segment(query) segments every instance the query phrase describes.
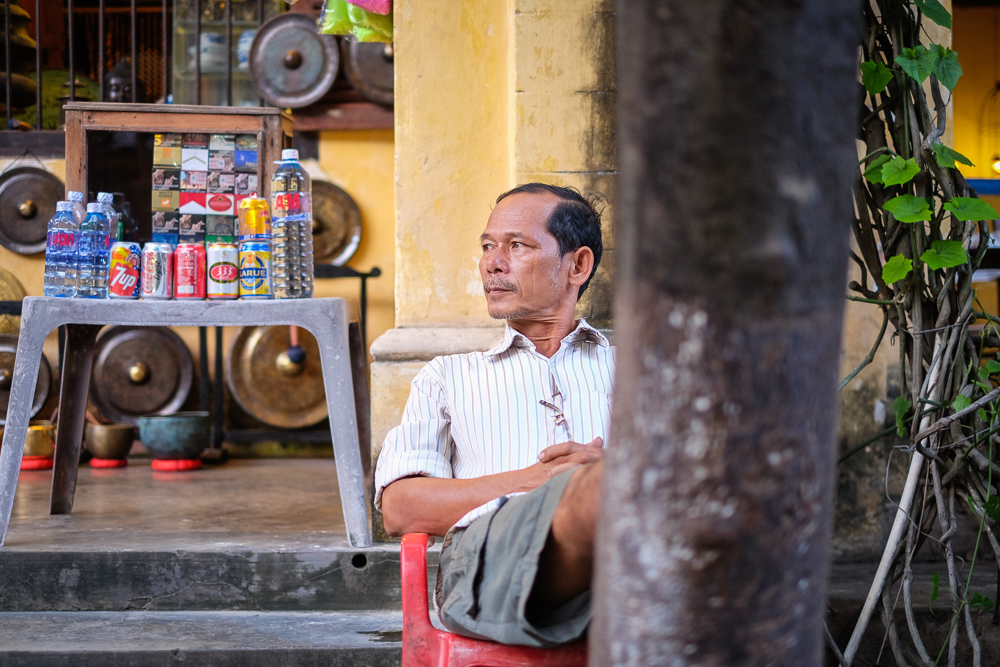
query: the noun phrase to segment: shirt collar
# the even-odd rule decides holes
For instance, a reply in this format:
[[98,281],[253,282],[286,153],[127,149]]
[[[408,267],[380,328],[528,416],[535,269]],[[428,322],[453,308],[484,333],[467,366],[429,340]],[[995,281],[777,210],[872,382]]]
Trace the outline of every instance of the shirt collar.
[[[610,346],[608,339],[599,331],[588,323],[584,318],[580,318],[577,327],[563,339],[563,341],[572,344],[589,340],[603,346]],[[523,334],[512,328],[508,322],[505,326],[504,338],[498,345],[483,354],[487,356],[495,356],[507,351],[510,347],[528,347],[533,348],[534,344]]]

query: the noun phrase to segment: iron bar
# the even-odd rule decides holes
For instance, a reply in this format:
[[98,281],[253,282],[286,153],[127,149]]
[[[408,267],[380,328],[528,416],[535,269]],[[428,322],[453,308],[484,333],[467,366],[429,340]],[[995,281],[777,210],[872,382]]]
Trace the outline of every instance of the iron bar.
[[75,74],[74,51],[74,31],[73,20],[74,22],[73,0],[67,0],[68,12],[68,46],[69,54],[68,58],[69,80],[69,101],[75,101]]
[[6,38],[5,41],[5,68],[6,116],[6,130],[11,129],[11,124],[12,116],[11,112],[12,98],[11,75],[11,42],[10,37],[11,33],[10,22],[10,4],[8,0],[4,5]]
[[228,107],[233,105],[232,96],[232,0],[225,0],[225,19],[226,23],[225,42],[226,64],[226,99],[225,103]]
[[97,81],[100,93],[100,101],[105,101],[104,77],[106,68],[105,58],[106,52],[105,17],[105,0],[99,0],[98,5],[98,15],[97,19],[98,23],[98,62]]
[[195,14],[194,18],[195,82],[195,95],[194,104],[201,105],[201,24],[202,4],[201,0],[194,0],[194,4]]
[[[265,21],[264,12],[264,0],[257,0],[257,28],[255,32],[259,30],[260,26],[262,26]],[[257,106],[263,106],[263,100],[259,95],[257,98]]]
[[199,410],[206,412],[209,410],[209,389],[207,339],[207,327],[199,326],[199,337]]
[[137,72],[138,68],[137,51],[137,4],[136,0],[131,0],[130,12],[131,34],[130,44],[131,48],[131,76],[132,98],[133,103],[138,102],[137,83]]
[[167,0],[162,0],[161,39],[162,85],[162,99],[165,104],[168,100],[169,88],[168,44],[168,15]]
[[215,350],[213,388],[213,418],[212,441],[214,448],[221,450],[224,436],[223,407],[224,392],[223,383],[224,372],[223,367],[223,327],[217,326],[215,330]]
[[37,124],[36,129],[42,130],[42,75],[41,60],[40,13],[40,0],[35,0],[35,14],[34,18],[35,22],[36,60],[36,112]]

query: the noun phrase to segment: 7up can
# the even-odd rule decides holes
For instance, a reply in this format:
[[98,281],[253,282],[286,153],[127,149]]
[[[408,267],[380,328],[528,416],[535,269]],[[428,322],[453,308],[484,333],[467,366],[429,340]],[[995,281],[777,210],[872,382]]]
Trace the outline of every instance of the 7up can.
[[209,243],[207,251],[207,298],[212,299],[236,299],[239,295],[239,253],[236,245],[228,243]]
[[107,282],[109,289],[108,297],[115,299],[137,299],[140,295],[141,250],[139,244],[132,242],[117,242],[112,245],[110,250],[109,273]]
[[267,299],[273,297],[271,286],[272,263],[270,242],[257,240],[253,241],[245,241],[240,244],[239,257],[239,294],[242,299]]

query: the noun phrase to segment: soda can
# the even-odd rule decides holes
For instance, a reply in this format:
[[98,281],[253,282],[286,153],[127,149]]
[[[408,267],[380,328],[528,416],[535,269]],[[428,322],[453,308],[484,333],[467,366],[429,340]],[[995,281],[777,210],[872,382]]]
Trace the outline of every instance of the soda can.
[[171,299],[173,292],[173,245],[166,243],[157,243],[151,242],[145,244],[142,249],[141,296],[145,299]]
[[137,299],[140,295],[141,288],[140,277],[142,258],[140,244],[133,242],[117,242],[111,245],[108,282],[109,290],[109,298],[118,299]]
[[238,233],[241,240],[269,240],[272,235],[271,215],[267,200],[252,196],[240,201],[238,209]]
[[239,295],[240,274],[239,265],[239,250],[235,244],[225,243],[210,243],[207,250],[207,298],[212,299],[236,299]]
[[272,298],[271,277],[272,270],[271,257],[271,244],[266,241],[245,241],[240,244],[239,259],[240,282],[239,287],[240,297],[244,299],[261,299]]
[[174,299],[204,299],[206,295],[206,249],[201,243],[179,243],[174,253],[175,278],[174,283]]

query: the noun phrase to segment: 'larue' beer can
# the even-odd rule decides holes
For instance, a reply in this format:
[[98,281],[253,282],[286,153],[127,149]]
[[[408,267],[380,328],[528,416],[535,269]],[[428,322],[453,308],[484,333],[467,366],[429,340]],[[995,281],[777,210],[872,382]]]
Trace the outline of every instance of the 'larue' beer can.
[[240,278],[239,287],[240,297],[244,299],[264,299],[273,297],[271,286],[272,261],[271,256],[271,243],[266,241],[245,241],[240,244],[239,259],[239,268]]
[[142,262],[140,245],[134,242],[117,242],[111,245],[108,278],[109,298],[118,299],[137,299],[140,295],[141,286],[140,281],[141,262]]
[[168,243],[161,243],[149,242],[144,245],[142,250],[141,295],[143,299],[171,299],[173,291],[173,246]]
[[174,253],[175,278],[174,285],[174,299],[204,299],[206,295],[206,249],[201,243],[180,243]]
[[241,200],[238,207],[238,233],[241,240],[270,240],[272,236],[271,214],[267,200],[254,195]]
[[207,251],[207,298],[212,299],[234,299],[238,297],[240,292],[239,287],[240,282],[239,255],[238,247],[234,244],[226,243],[209,243]]

